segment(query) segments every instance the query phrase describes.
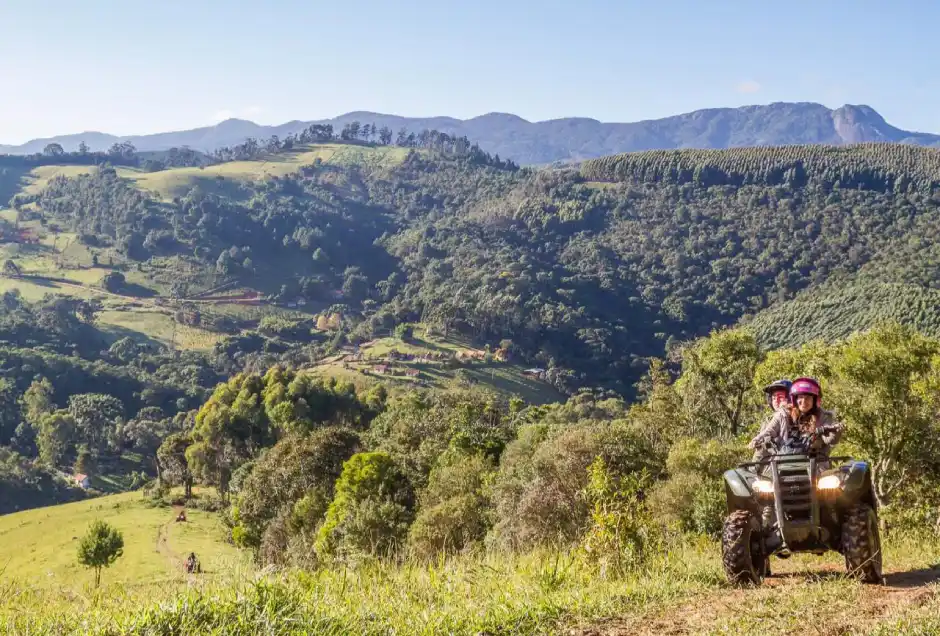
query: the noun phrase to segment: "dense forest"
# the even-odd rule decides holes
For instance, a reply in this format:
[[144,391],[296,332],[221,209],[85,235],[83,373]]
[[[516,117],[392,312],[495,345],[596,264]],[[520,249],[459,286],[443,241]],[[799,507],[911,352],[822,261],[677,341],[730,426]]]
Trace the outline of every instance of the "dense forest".
[[[178,253],[263,291],[273,299],[301,298],[321,304],[340,303],[346,311],[345,339],[368,340],[375,331],[407,320],[465,332],[485,342],[510,339],[532,364],[544,366],[557,388],[604,387],[629,395],[648,361],[678,341],[703,335],[714,327],[732,324],[825,282],[852,277],[856,286],[876,281],[928,288],[938,282],[934,241],[938,226],[936,150],[887,144],[841,148],[803,147],[640,153],[587,162],[578,169],[531,171],[493,160],[477,161],[468,143],[429,133],[399,166],[383,169],[316,163],[290,175],[208,191],[198,188],[169,202],[151,199],[107,167],[91,175],[56,179],[34,200],[43,214],[97,243],[113,245],[133,260]],[[335,137],[332,131],[314,127],[294,143]],[[342,131],[338,137],[368,141],[360,129]]]
[[[289,174],[251,182],[220,178],[220,187],[195,186],[184,195],[164,200],[138,189],[109,162],[87,176],[53,178],[43,191],[11,201],[21,215],[75,231],[85,244],[115,248],[131,264],[169,255],[261,291],[270,302],[304,299],[311,308],[342,314],[341,329],[326,340],[301,322],[250,326],[229,322],[216,327],[230,334],[205,354],[146,349],[128,340],[101,346],[92,303],[52,298],[33,304],[7,293],[1,306],[11,405],[0,441],[25,459],[40,457],[62,468],[91,457],[104,462],[136,448],[149,458],[164,439],[206,426],[193,416],[218,382],[239,373],[262,375],[271,367],[293,368],[414,321],[484,343],[509,342],[522,362],[544,368],[546,380],[570,395],[586,390],[633,400],[652,359],[672,356],[684,343],[739,321],[752,325],[761,345],[794,346],[819,338],[834,340],[892,317],[935,335],[940,325],[933,297],[940,278],[936,241],[940,220],[935,189],[936,150],[884,144],[842,148],[806,147],[640,153],[593,161],[576,168],[533,171],[486,155],[469,141],[431,132],[414,135],[349,125],[338,133],[316,125],[295,138],[222,150],[203,160],[217,162],[289,153],[305,144],[332,141],[369,146],[396,143],[409,148],[402,163],[389,166],[314,163]],[[220,456],[249,461],[274,438],[271,430],[239,441]],[[238,471],[204,456],[204,478],[228,485]],[[361,430],[380,410],[378,397],[358,414]],[[42,407],[24,407],[26,396],[43,396]],[[49,150],[60,163],[72,158]]]

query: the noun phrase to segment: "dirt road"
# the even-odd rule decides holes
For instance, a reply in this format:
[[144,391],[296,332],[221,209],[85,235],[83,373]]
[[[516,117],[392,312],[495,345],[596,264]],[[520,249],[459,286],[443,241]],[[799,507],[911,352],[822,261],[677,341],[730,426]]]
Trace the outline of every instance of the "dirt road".
[[925,617],[940,619],[940,565],[914,570],[887,570],[884,585],[867,585],[845,579],[842,571],[830,566],[807,568],[805,562],[800,565],[774,560],[776,571],[760,588],[742,589],[727,588],[697,595],[645,614],[602,621],[568,630],[570,636],[590,636],[724,634],[794,634],[819,636],[878,633],[898,633],[895,626],[899,620],[909,620],[914,625],[920,625]]

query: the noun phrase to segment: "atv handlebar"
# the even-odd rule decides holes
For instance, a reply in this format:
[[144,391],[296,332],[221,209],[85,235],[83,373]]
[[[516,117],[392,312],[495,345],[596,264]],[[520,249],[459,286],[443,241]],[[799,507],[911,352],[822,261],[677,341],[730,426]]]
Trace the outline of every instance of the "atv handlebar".
[[831,456],[819,455],[815,453],[782,453],[763,460],[748,462],[738,464],[738,468],[747,468],[757,466],[766,466],[772,463],[789,463],[804,462],[811,458],[820,459],[831,462],[853,461],[855,459],[850,456]]
[[[830,424],[828,424],[817,428],[811,432],[803,436],[808,442],[807,446],[812,446],[820,436],[839,431],[838,427]],[[776,450],[776,445],[772,439],[764,439],[762,445],[765,450]],[[792,454],[794,453],[785,453],[782,455]],[[804,455],[808,453],[800,453]]]

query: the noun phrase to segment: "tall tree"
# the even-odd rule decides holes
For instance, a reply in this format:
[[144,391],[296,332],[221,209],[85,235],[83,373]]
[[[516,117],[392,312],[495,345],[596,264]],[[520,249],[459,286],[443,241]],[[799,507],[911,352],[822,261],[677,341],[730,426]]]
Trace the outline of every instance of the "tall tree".
[[678,393],[682,397],[686,413],[684,419],[693,430],[710,436],[721,435],[735,436],[740,432],[747,413],[747,395],[752,386],[756,368],[763,356],[752,334],[740,330],[714,331],[709,337],[687,346],[681,350],[682,375],[675,385]]

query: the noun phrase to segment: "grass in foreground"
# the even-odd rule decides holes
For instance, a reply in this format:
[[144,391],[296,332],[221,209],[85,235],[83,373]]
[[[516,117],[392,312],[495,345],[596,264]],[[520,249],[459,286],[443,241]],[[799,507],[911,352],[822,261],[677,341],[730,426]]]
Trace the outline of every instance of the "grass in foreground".
[[838,554],[820,558],[798,555],[786,562],[774,560],[776,576],[758,590],[728,587],[721,570],[717,543],[706,539],[689,539],[673,544],[668,552],[654,555],[645,569],[622,578],[606,577],[574,553],[544,551],[522,556],[469,555],[427,565],[367,564],[354,569],[326,568],[314,572],[253,573],[233,568],[208,581],[148,583],[107,590],[98,596],[70,594],[62,590],[22,588],[0,600],[0,623],[12,633],[56,633],[80,625],[91,634],[289,634],[312,633],[337,634],[519,634],[568,633],[588,635],[650,633],[733,634],[834,633],[933,633],[923,627],[940,625],[940,603],[932,567],[940,555],[935,537],[893,537],[888,543],[886,562],[891,573],[886,586],[869,586],[844,578]]

